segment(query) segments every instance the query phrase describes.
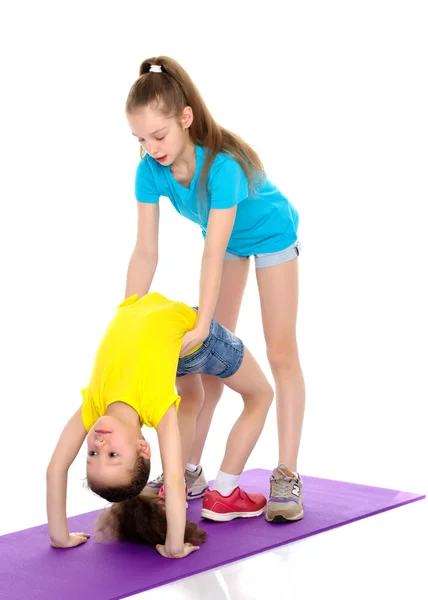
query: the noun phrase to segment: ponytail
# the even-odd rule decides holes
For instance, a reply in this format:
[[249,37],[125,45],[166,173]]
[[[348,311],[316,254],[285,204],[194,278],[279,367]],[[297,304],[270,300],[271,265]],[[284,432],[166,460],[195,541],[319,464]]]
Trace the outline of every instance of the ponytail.
[[221,152],[232,154],[244,171],[249,183],[250,190],[254,190],[257,184],[263,180],[264,174],[264,168],[262,162],[253,148],[238,136],[217,124],[207,107],[198,89],[186,71],[174,59],[164,56],[147,59],[141,64],[139,72],[140,76],[130,89],[126,104],[126,113],[132,113],[150,104],[155,104],[159,110],[167,116],[174,116],[178,117],[186,106],[191,106],[194,117],[189,130],[191,141],[196,145],[203,146],[207,151],[207,157],[201,175],[200,181],[201,189],[205,191],[209,171],[217,154]]

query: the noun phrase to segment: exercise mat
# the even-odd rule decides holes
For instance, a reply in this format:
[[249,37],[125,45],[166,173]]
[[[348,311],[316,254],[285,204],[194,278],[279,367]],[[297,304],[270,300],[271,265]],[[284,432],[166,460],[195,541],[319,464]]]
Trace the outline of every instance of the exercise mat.
[[[189,501],[188,518],[197,522],[207,531],[207,540],[200,550],[183,559],[164,559],[152,548],[117,541],[97,543],[91,538],[87,543],[75,548],[63,550],[49,547],[47,524],[9,534],[0,537],[0,600],[73,600],[84,598],[95,600],[116,600],[250,556],[354,521],[422,499],[424,495],[306,476],[302,476],[304,487],[305,519],[294,523],[274,524],[266,522],[263,515],[257,518],[241,519],[223,523],[214,523],[200,519],[201,500]],[[260,492],[268,497],[270,472],[261,468],[244,472],[239,485],[248,492]],[[99,510],[68,518],[69,530],[93,533],[93,525]]]

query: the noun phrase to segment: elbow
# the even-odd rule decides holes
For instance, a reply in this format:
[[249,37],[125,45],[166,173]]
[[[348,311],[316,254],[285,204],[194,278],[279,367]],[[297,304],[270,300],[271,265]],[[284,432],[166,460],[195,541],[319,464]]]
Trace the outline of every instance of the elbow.
[[51,459],[46,469],[46,478],[48,479],[56,476],[59,474],[66,474],[68,471],[68,467],[58,464],[55,460]]
[[147,261],[149,260],[157,263],[158,259],[158,249],[154,247],[155,248],[149,248],[141,247],[137,245],[134,249],[130,260]]
[[203,252],[203,256],[202,260],[205,262],[214,264],[223,265],[224,258],[226,250],[224,250],[217,248],[212,248],[208,246],[205,246]]

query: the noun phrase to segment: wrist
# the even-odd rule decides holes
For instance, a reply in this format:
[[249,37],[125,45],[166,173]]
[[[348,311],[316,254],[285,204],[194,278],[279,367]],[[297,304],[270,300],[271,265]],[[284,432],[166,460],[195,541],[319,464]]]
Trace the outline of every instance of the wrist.
[[65,547],[68,545],[69,539],[69,535],[68,533],[66,538],[59,537],[49,536],[50,540],[50,544],[54,547]]
[[184,542],[180,543],[182,544],[177,543],[171,544],[166,539],[165,546],[166,550],[169,556],[173,557],[178,556],[182,554],[184,550]]
[[195,328],[198,332],[202,334],[206,334],[206,336],[208,336],[210,327],[211,319],[208,323],[205,319],[199,319],[197,323]]

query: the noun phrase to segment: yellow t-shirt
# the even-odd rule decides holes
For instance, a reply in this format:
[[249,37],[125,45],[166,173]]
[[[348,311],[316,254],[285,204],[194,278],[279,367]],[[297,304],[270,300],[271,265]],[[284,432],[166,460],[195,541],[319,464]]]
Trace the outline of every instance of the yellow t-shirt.
[[102,339],[97,351],[89,384],[82,392],[82,419],[87,432],[94,425],[98,418],[104,415],[108,406],[117,401],[121,401],[133,407],[139,413],[141,426],[157,427],[160,421],[170,406],[175,403],[177,410],[181,398],[175,393],[176,374],[182,340],[185,333],[195,327],[198,314],[190,307],[180,302],[171,301],[158,293],[152,292],[140,298],[136,295],[129,297],[120,304]]

